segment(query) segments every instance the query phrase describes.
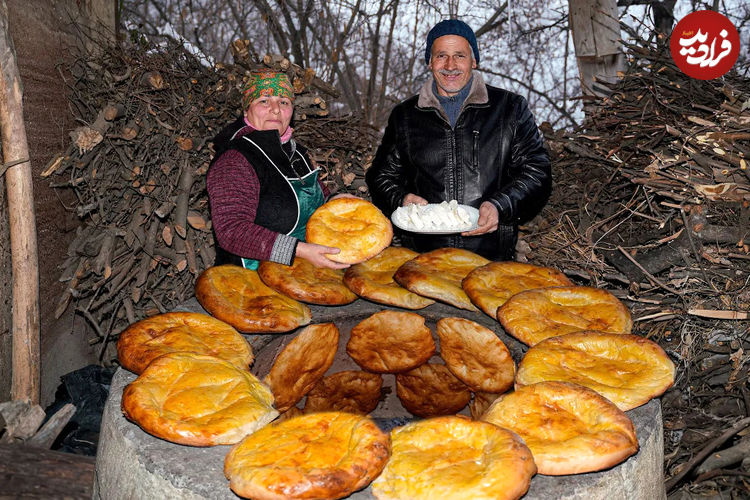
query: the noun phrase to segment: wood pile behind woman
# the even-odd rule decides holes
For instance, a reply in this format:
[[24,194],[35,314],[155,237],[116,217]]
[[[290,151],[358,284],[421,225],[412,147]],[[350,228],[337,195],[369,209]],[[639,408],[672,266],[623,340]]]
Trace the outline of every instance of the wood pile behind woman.
[[[214,262],[214,246],[204,177],[213,156],[211,140],[217,132],[240,113],[240,87],[247,71],[260,67],[275,67],[284,61],[272,55],[253,62],[235,51],[235,65],[207,66],[179,45],[172,43],[159,47],[134,46],[106,49],[98,57],[77,58],[66,81],[71,93],[70,105],[82,126],[73,131],[69,148],[50,162],[42,176],[51,178],[53,187],[73,190],[78,204],[66,208],[76,213],[81,222],[62,267],[60,281],[69,283],[55,310],[58,318],[71,304],[89,321],[97,335],[89,341],[102,344],[100,359],[105,359],[106,346],[130,323],[158,312],[166,312],[192,296],[196,277]],[[336,96],[336,90],[309,70],[290,65],[304,115],[295,123],[297,139],[309,147],[311,157],[322,169],[321,176],[334,190],[349,190],[366,196],[363,179],[366,162],[371,158],[375,132],[352,117],[327,118],[325,95]]]

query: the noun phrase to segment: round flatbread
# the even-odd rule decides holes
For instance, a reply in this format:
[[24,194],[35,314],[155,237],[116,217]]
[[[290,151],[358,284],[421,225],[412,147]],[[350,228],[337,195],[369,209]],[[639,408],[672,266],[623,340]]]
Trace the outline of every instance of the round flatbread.
[[178,352],[162,356],[152,361],[141,375],[124,389],[122,400],[122,410],[126,417],[154,436],[179,444],[195,446],[209,446],[238,443],[245,436],[259,430],[279,414],[272,406],[273,396],[270,390],[247,370],[240,369],[230,363],[211,356]]
[[501,306],[511,297],[520,292],[531,289],[556,286],[573,286],[572,282],[563,274],[555,269],[511,261],[505,262],[492,262],[471,271],[462,282],[462,287],[473,303],[494,319],[497,314],[497,309]]
[[574,287],[553,287],[528,290],[512,296],[497,312],[497,317],[506,332],[530,346],[548,338],[578,331],[593,330],[617,334],[629,334],[633,326],[629,310],[616,297],[606,290],[590,287],[572,286]]
[[596,471],[612,467],[638,451],[638,444],[634,427],[630,419],[609,400],[592,390],[579,385],[562,382],[544,382],[523,387],[514,392],[500,396],[483,415],[483,420],[516,432],[531,450],[540,474],[551,475],[573,474]]
[[437,332],[440,342],[440,353],[450,371],[474,391],[496,393],[503,393],[512,387],[515,374],[515,364],[507,347],[492,331],[468,319],[452,317],[440,319],[437,323]]
[[326,256],[333,261],[341,263],[354,264],[362,262],[378,254],[391,243],[393,236],[393,231],[391,223],[376,206],[365,200],[357,198],[338,198],[328,202],[316,209],[307,222],[306,231],[306,242],[313,243],[341,249],[339,254],[327,254]]
[[142,373],[151,361],[162,355],[174,352],[187,352],[210,355],[227,361],[240,368],[247,369],[254,359],[252,349],[246,340],[232,327],[224,322],[204,314],[189,312],[171,312],[153,316],[134,323],[119,335],[117,345],[118,359],[123,367],[136,374]]
[[347,269],[344,276],[344,282],[347,287],[359,296],[377,303],[396,306],[408,309],[420,309],[434,303],[434,301],[411,292],[397,284],[392,276],[401,265],[419,255],[417,252],[404,247],[389,246],[374,257],[362,263],[354,265]]
[[313,388],[332,364],[338,347],[339,332],[334,323],[324,323],[307,326],[280,352],[265,380],[271,388],[275,398],[275,405],[278,410],[283,412],[293,406],[308,392]]
[[208,268],[198,278],[195,288],[196,299],[213,316],[231,325],[241,332],[250,333],[273,333],[290,331],[311,321],[311,312],[308,306],[275,291],[263,283],[257,272],[233,265],[222,265]]
[[483,422],[471,420],[457,416],[445,416],[414,422],[395,429],[391,432],[392,456],[382,473],[373,483],[371,488],[375,497],[380,500],[424,499],[459,500],[515,500],[524,495],[529,488],[531,477],[537,472],[531,453],[518,436],[508,430]]
[[306,259],[297,257],[291,266],[268,261],[261,262],[258,269],[258,274],[264,283],[273,289],[294,299],[303,302],[321,305],[341,305],[348,304],[357,299],[357,295],[348,288],[343,282],[344,270],[317,267]]
[[224,474],[230,481],[230,488],[239,496],[261,500],[304,499],[336,499],[345,497],[369,484],[382,470],[389,456],[390,446],[388,434],[383,433],[368,417],[340,412],[321,412],[308,414],[271,424],[233,447],[227,455],[224,464]]
[[487,259],[467,250],[455,248],[441,248],[420,255],[402,265],[394,274],[394,278],[400,285],[417,294],[445,302],[459,308],[474,311],[478,311],[460,285],[462,281],[473,269],[491,262]]
[[552,380],[570,382],[591,388],[611,401],[624,411],[635,408],[664,393],[674,382],[675,366],[661,347],[654,342],[636,335],[607,334],[593,331],[573,333],[547,339],[530,348],[521,362],[516,379],[516,387]]
[[320,380],[307,395],[304,409],[305,413],[324,411],[340,411],[358,414],[368,414],[375,409],[381,398],[381,392],[383,380],[381,375],[358,370],[348,370],[335,373]]
[[457,413],[469,403],[471,396],[469,389],[442,364],[426,363],[407,372],[399,373],[396,377],[397,395],[402,404],[407,410],[415,415],[427,418],[435,416],[448,415]]
[[425,318],[416,313],[388,310],[384,310],[370,316],[353,327],[346,348],[347,352],[354,361],[365,370],[378,373],[395,373],[409,370],[424,363],[434,354],[436,347],[429,328],[425,324]]

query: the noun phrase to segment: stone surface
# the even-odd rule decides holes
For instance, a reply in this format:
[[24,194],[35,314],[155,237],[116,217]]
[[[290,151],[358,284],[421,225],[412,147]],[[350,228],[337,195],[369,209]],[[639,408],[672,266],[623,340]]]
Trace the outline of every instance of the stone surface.
[[[123,417],[120,408],[122,392],[125,386],[137,377],[131,373],[120,368],[113,378],[110,395],[104,411],[96,465],[95,498],[112,499],[153,498],[196,499],[236,499],[223,475],[223,460],[230,447],[197,448],[173,444],[151,436]],[[627,413],[635,425],[641,451],[621,464],[607,471],[569,476],[534,476],[525,499],[562,499],[611,500],[620,498],[650,500],[665,499],[662,468],[663,453],[661,405],[656,399]],[[339,355],[328,373],[357,367],[344,351],[350,328],[360,320],[386,307],[359,300],[345,307],[312,307],[314,323],[334,321],[341,331]],[[493,330],[506,344],[517,362],[525,350],[524,346],[505,335],[498,322],[483,314],[459,310],[449,306],[437,304],[417,312],[427,318],[427,324],[434,330],[434,322],[444,316],[459,316],[469,318]],[[256,354],[256,361],[252,371],[261,377],[267,374],[276,355],[295,334],[282,335],[259,335],[247,336]],[[372,414],[377,423],[386,429],[412,418],[400,405],[394,389]],[[367,487],[348,498],[359,500],[374,498]],[[191,301],[182,306],[181,310],[203,312],[197,302]],[[392,375],[384,375],[384,386],[392,385]]]

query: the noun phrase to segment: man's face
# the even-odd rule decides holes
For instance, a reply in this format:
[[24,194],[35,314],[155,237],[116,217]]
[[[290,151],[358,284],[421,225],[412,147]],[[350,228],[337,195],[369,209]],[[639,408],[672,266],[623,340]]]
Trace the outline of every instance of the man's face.
[[467,84],[471,77],[471,70],[476,67],[470,44],[465,38],[455,35],[445,35],[436,39],[432,46],[429,67],[434,77],[439,94],[443,96],[454,96]]

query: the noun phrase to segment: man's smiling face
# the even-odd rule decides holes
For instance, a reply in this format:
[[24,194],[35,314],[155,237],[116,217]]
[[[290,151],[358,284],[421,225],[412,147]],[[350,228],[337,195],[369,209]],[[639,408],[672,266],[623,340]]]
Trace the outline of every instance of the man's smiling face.
[[433,74],[439,94],[443,96],[452,96],[457,94],[470,80],[473,68],[477,68],[473,58],[471,46],[465,38],[455,35],[445,35],[436,39],[432,46],[429,67]]

